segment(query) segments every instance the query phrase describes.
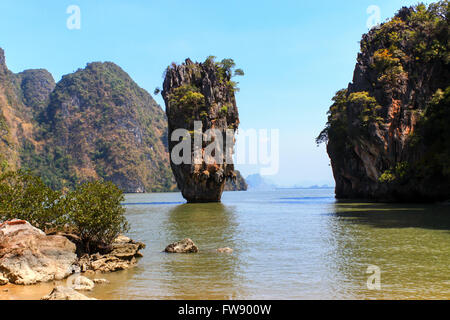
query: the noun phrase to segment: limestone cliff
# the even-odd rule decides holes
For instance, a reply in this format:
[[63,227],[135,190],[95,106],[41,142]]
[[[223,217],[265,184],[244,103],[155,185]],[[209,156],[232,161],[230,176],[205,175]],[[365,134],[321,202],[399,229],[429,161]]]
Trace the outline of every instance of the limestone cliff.
[[40,149],[40,144],[35,140],[34,130],[36,122],[36,117],[48,101],[49,95],[55,85],[53,78],[49,72],[43,69],[35,70],[26,70],[22,73],[16,74],[8,70],[3,50],[0,47],[0,172],[6,168],[15,169],[21,168],[26,160],[22,158],[24,148],[28,146],[33,146],[33,148]]
[[326,141],[336,183],[336,198],[358,198],[395,201],[433,201],[450,199],[450,108],[449,65],[450,61],[449,38],[449,1],[442,1],[428,6],[403,7],[394,18],[369,32],[363,36],[352,83],[345,89],[338,92],[330,109],[327,126],[318,138],[318,142]]
[[15,74],[7,68],[3,50],[0,48],[0,173],[7,169],[27,169],[41,176],[46,184],[54,188],[73,188],[76,184],[93,179],[103,179],[113,182],[126,192],[146,192],[169,191],[175,189],[175,182],[170,170],[166,143],[167,121],[164,112],[148,93],[137,85],[122,69],[113,63],[89,63],[86,68],[65,76],[56,85],[49,71],[42,69],[28,70]]
[[248,187],[248,185],[246,181],[239,171],[235,169],[236,178],[234,179],[230,179],[226,181],[224,191],[247,191]]
[[[179,188],[188,202],[215,202],[220,201],[226,180],[235,178],[234,167],[232,163],[227,162],[226,155],[227,149],[234,149],[234,131],[238,128],[239,120],[235,97],[236,84],[232,81],[234,62],[230,59],[225,59],[218,63],[214,61],[213,57],[209,57],[204,63],[193,63],[189,58],[181,65],[173,64],[167,68],[162,93],[165,103],[169,129],[169,138],[175,129],[186,129],[191,135],[191,154],[187,157],[190,163],[175,164],[171,156],[171,166]],[[210,142],[206,142],[204,137],[201,146],[201,153],[202,159],[196,164],[194,160],[194,121],[200,121],[202,125],[202,136],[205,136],[205,131],[209,129],[218,129],[222,138],[223,146],[219,161],[215,158],[205,159],[205,147],[212,141],[216,141],[220,137],[213,137]],[[180,142],[169,139],[169,153]],[[232,141],[227,141],[226,136],[227,128],[233,131]],[[242,70],[238,69],[235,74],[243,74]]]

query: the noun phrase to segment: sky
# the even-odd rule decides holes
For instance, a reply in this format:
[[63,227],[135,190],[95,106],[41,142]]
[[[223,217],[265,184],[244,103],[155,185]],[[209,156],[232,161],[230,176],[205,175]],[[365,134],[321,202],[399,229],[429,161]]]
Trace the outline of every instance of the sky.
[[[238,79],[240,90],[236,97],[240,115],[240,131],[266,129],[279,131],[278,148],[272,143],[270,150],[278,151],[279,166],[267,178],[280,186],[323,184],[334,185],[330,162],[324,146],[316,147],[315,139],[326,123],[328,109],[335,92],[347,86],[351,81],[362,34],[369,30],[368,22],[373,21],[379,11],[381,22],[392,16],[403,6],[415,4],[419,1],[397,0],[341,0],[304,1],[300,0],[256,1],[229,0],[225,1],[182,0],[150,1],[126,0],[69,0],[38,1],[30,0],[0,0],[0,47],[5,50],[7,65],[14,73],[33,68],[44,68],[50,71],[57,82],[65,74],[71,73],[93,61],[112,61],[120,66],[143,88],[152,93],[156,87],[162,87],[164,69],[172,62],[181,63],[188,57],[195,61],[203,61],[208,55],[234,59],[238,67],[245,71],[245,76]],[[236,164],[245,177],[255,173],[262,173],[261,168],[269,166],[258,160],[258,164]],[[79,28],[68,29],[67,22],[73,22],[74,12],[66,9],[74,5],[80,9]],[[164,110],[163,98],[159,95],[154,97]],[[238,137],[238,144],[245,140]]]

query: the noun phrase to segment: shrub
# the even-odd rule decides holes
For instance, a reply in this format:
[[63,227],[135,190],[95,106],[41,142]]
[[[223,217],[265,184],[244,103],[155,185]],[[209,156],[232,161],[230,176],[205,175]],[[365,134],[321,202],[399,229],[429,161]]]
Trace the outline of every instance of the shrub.
[[124,215],[125,209],[120,205],[124,198],[122,191],[110,182],[88,182],[81,185],[73,191],[65,195],[46,186],[40,178],[23,171],[9,172],[0,175],[0,221],[15,219],[22,219],[45,231],[68,230],[79,235],[88,254],[94,246],[102,246],[110,244],[114,238],[121,233],[128,231],[128,224]]
[[14,219],[21,219],[26,220],[38,228],[45,230],[61,226],[64,221],[61,209],[61,193],[53,190],[45,185],[41,179],[32,175],[28,172],[20,171],[14,172],[10,171],[0,175],[0,220],[4,221]]
[[68,221],[69,226],[73,227],[77,235],[79,235],[85,247],[85,251],[89,253],[93,245],[97,246],[111,243],[120,233],[128,231],[128,223],[124,215],[125,209],[120,205],[124,199],[123,192],[111,182],[104,182],[97,181],[93,182],[88,182],[83,184],[67,195],[65,202],[65,207],[68,214]]

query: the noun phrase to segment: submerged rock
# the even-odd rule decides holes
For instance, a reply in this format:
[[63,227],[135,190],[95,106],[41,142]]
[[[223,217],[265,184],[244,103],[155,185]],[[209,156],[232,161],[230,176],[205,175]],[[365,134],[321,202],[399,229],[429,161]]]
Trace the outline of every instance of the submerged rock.
[[[193,63],[189,58],[181,65],[172,64],[166,71],[162,94],[165,102],[169,128],[169,151],[171,155],[171,167],[182,195],[189,202],[220,202],[226,179],[235,179],[234,166],[228,154],[232,154],[235,142],[234,135],[239,125],[239,117],[234,93],[235,89],[235,83],[231,81],[232,74],[231,69],[234,65],[231,60],[227,60],[228,64],[215,62],[211,57],[203,63]],[[190,150],[180,152],[175,149],[176,155],[183,156],[183,162],[174,162],[172,152],[179,143],[185,140]],[[172,133],[178,129],[185,129],[188,135],[181,138],[182,140],[171,141]],[[214,142],[221,145],[212,151],[206,147]],[[201,141],[197,149],[194,145],[195,137]],[[214,129],[211,134],[207,137],[207,130]],[[200,123],[201,128],[195,126],[195,122]],[[226,136],[227,129],[229,133],[228,142]]]
[[106,284],[110,283],[110,281],[106,279],[100,278],[96,278],[92,280],[95,284]]
[[233,253],[234,250],[228,247],[224,248],[221,248],[217,249],[217,252],[220,253],[225,253],[229,254]]
[[90,298],[78,292],[72,288],[61,286],[56,286],[49,295],[42,297],[41,300],[97,300],[93,298]]
[[80,275],[74,275],[67,280],[68,284],[68,288],[69,287],[75,290],[84,291],[91,291],[95,288],[95,283],[91,280],[90,279]]
[[0,225],[0,278],[6,279],[10,282],[16,284],[27,285],[41,282],[64,279],[72,273],[72,265],[76,260],[75,245],[65,237],[56,235],[48,236],[42,231],[34,227],[24,220],[11,220]]
[[200,250],[198,248],[192,240],[188,238],[187,238],[180,241],[173,243],[169,245],[165,248],[165,252],[170,253],[196,253]]

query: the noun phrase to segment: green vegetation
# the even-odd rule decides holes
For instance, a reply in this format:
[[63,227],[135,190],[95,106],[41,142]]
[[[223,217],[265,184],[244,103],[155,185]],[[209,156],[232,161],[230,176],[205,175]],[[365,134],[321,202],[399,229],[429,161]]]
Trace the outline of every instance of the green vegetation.
[[128,224],[124,215],[125,210],[120,204],[124,199],[122,191],[110,182],[88,182],[81,185],[71,192],[64,194],[60,191],[54,191],[45,185],[41,179],[25,171],[7,172],[0,175],[0,221],[5,221],[13,219],[22,219],[45,231],[63,230],[73,232],[80,236],[87,252],[98,246],[110,244],[117,235],[128,230]]
[[415,165],[414,169],[417,175],[426,178],[434,177],[437,179],[450,179],[450,98],[450,86],[444,90],[438,89],[427,106],[424,113],[424,117],[420,119],[417,125],[417,130],[414,136],[416,141],[413,147],[415,152],[423,146],[427,146],[427,151],[419,162]]
[[61,193],[54,191],[45,185],[40,178],[23,171],[16,172],[7,172],[0,175],[0,220],[4,221],[14,219],[21,219],[26,220],[36,227],[46,230],[50,228],[61,227],[64,223],[64,219],[61,213]]
[[96,181],[82,184],[74,191],[68,194],[64,202],[65,213],[67,211],[67,224],[73,228],[84,244],[86,252],[90,252],[92,244],[98,246],[104,244],[110,244],[119,234],[128,230],[128,224],[124,215],[125,209],[120,205],[124,198],[122,191],[110,182],[102,182]]
[[319,135],[316,139],[316,144],[328,143],[329,139],[335,140],[344,143],[346,139],[347,135],[347,129],[348,123],[346,110],[348,101],[347,96],[347,89],[339,90],[333,98],[333,103],[328,112],[328,120],[326,126]]
[[408,162],[400,162],[398,163],[397,163],[394,169],[389,169],[384,172],[379,178],[379,182],[384,183],[391,183],[395,182],[400,183],[406,180],[410,175],[410,167]]
[[239,68],[235,69],[236,65],[233,59],[227,58],[229,59],[223,59],[222,61],[218,62],[215,61],[216,57],[214,56],[208,56],[205,61],[204,64],[216,67],[216,74],[220,82],[226,83],[233,92],[239,92],[238,84],[240,83],[230,80],[235,76],[244,76],[245,74],[243,70]]
[[377,102],[375,98],[370,96],[369,92],[363,91],[365,92],[355,92],[350,94],[348,98],[348,103],[356,105],[360,113],[359,118],[363,126],[367,126],[371,122],[378,121],[382,121],[382,118],[378,117],[378,113],[382,108]]
[[184,85],[177,88],[173,89],[169,96],[169,101],[170,105],[178,109],[191,111],[206,108],[205,98],[198,88],[192,85]]

